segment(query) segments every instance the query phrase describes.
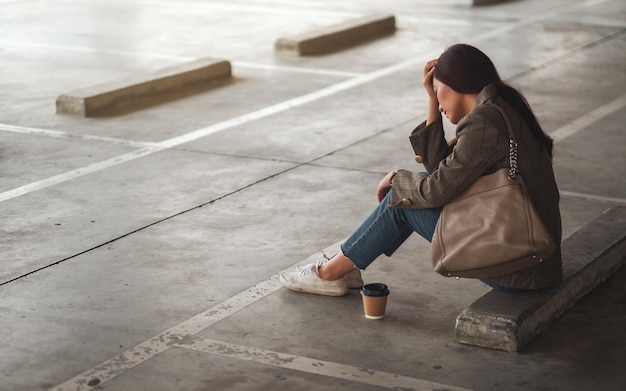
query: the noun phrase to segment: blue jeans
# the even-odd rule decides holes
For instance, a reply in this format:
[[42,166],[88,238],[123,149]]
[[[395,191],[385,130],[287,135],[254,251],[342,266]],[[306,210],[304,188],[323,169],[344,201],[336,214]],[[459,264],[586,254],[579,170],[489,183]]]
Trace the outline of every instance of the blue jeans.
[[358,268],[364,269],[382,254],[390,256],[401,246],[414,231],[430,242],[442,208],[424,209],[411,209],[393,208],[388,206],[391,190],[369,216],[341,246],[342,253],[355,263]]
[[[388,206],[392,189],[370,215],[346,240],[341,246],[342,253],[347,257],[360,269],[364,270],[378,257],[383,254],[390,257],[407,239],[414,231],[431,243],[437,222],[441,213],[441,208],[423,209],[411,209],[393,208]],[[524,292],[528,290],[506,288],[486,279],[481,279],[482,282],[497,290],[512,292]]]

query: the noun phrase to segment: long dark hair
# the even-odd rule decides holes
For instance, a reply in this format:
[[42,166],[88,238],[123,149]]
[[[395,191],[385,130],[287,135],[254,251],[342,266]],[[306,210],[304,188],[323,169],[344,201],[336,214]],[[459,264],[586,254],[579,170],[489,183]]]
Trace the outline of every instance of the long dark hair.
[[544,132],[524,96],[516,89],[503,81],[500,77],[492,61],[481,50],[466,44],[456,44],[446,49],[439,58],[434,71],[434,77],[457,92],[469,94],[479,93],[486,85],[493,84],[496,88],[500,96],[519,111],[524,120],[531,130],[534,137],[545,146],[551,158],[553,153],[553,139]]

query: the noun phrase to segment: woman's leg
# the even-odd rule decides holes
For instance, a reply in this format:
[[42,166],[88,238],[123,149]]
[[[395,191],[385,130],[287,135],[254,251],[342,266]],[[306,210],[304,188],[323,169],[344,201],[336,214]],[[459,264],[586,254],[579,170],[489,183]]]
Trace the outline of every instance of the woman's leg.
[[356,267],[364,269],[382,254],[389,256],[415,231],[430,242],[441,211],[441,208],[429,209],[405,209],[388,207],[390,194],[388,194],[372,213],[341,246],[340,252],[319,268],[319,277],[328,280],[336,280],[342,277]]
[[428,240],[432,240],[432,236],[440,213],[440,209],[404,209],[388,207],[390,192],[373,212],[341,246],[341,251],[330,260],[307,265],[294,272],[280,274],[280,280],[282,284],[291,290],[333,296],[341,296],[347,294],[348,288],[343,277],[356,267],[364,269],[379,256],[383,254],[389,256],[410,236],[412,232],[416,232]]

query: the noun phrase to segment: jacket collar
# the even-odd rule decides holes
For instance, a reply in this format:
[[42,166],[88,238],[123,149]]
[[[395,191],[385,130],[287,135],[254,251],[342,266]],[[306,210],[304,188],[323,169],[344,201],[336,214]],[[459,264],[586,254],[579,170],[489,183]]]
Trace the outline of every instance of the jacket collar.
[[488,84],[490,85],[485,86],[478,95],[476,101],[476,106],[482,105],[483,104],[490,99],[494,98],[494,97],[498,96],[498,92],[496,86],[492,84]]

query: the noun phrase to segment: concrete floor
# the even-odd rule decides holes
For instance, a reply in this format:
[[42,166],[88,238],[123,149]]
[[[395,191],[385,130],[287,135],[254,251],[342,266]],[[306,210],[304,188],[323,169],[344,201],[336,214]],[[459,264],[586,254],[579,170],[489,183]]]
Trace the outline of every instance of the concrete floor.
[[[277,274],[332,247],[353,230],[375,205],[374,189],[383,174],[394,168],[423,169],[415,164],[406,136],[425,117],[426,97],[420,84],[422,63],[439,55],[446,45],[461,41],[479,46],[493,59],[501,74],[525,92],[546,130],[557,137],[555,169],[562,196],[561,207],[566,238],[613,205],[626,205],[626,157],[624,153],[626,110],[626,4],[620,0],[524,0],[468,9],[437,0],[333,1],[240,0],[236,1],[85,1],[0,0],[0,252],[4,266],[0,272],[0,390],[270,390],[381,390],[386,389],[457,390],[621,390],[626,382],[624,367],[626,296],[624,268],[586,297],[519,355],[457,344],[454,339],[455,316],[490,289],[475,280],[447,280],[430,271],[428,244],[415,237],[390,259],[382,259],[364,273],[365,282],[385,281],[392,291],[384,321],[366,320],[357,290],[340,299],[287,292],[277,281]],[[55,97],[72,90],[203,57],[231,60],[234,78],[204,93],[122,114],[89,119],[54,114]],[[395,35],[328,55],[298,58],[274,55],[275,39],[378,12],[396,14],[398,29]]]

